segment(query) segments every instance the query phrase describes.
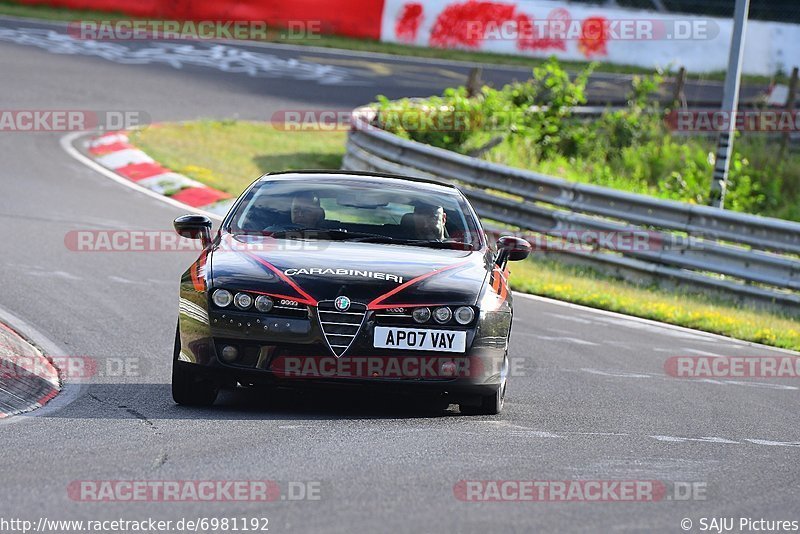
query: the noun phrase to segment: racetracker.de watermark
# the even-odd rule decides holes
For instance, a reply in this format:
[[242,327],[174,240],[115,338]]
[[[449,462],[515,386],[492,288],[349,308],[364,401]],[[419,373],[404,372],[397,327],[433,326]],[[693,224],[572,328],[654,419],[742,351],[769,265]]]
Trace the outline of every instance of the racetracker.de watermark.
[[79,383],[96,381],[103,379],[138,378],[143,376],[142,361],[137,357],[119,357],[97,358],[86,356],[50,356],[49,360],[39,357],[15,355],[7,355],[0,359],[0,379],[23,379],[34,375],[49,380],[65,380]]
[[138,110],[76,110],[64,109],[58,110],[34,109],[22,110],[0,109],[0,132],[63,132],[93,130],[108,131],[113,131],[144,126],[151,124],[151,118],[146,112]]
[[630,480],[460,480],[452,488],[456,499],[466,502],[647,502],[706,500],[707,494],[706,482],[688,481]]
[[522,232],[492,231],[487,232],[491,238],[496,239],[502,236],[512,235],[523,239],[531,245],[531,250],[535,252],[562,251],[589,252],[599,249],[620,252],[658,252],[670,250],[701,250],[705,247],[703,241],[692,236],[682,236],[643,230],[554,230],[546,234],[538,234]]
[[466,38],[470,40],[497,41],[558,42],[565,41],[705,41],[715,39],[720,33],[719,25],[711,19],[648,19],[644,18],[612,19],[597,16],[579,20],[563,17],[556,13],[545,19],[530,19],[523,16],[513,20],[492,20],[486,21],[474,20],[466,22]]
[[76,20],[68,23],[67,34],[74,39],[110,41],[193,40],[286,40],[319,39],[322,34],[322,20],[289,20],[282,24],[281,28],[269,27],[265,21],[241,20],[211,20],[189,21],[167,20],[122,19],[118,20]]
[[665,120],[668,127],[674,131],[695,133],[699,132],[712,133],[728,132],[732,124],[736,131],[755,133],[800,133],[800,111],[776,110],[752,110],[738,111],[733,113],[719,110],[674,110],[667,114]]
[[[280,378],[317,379],[443,379],[488,377],[498,375],[503,371],[503,362],[486,363],[479,358],[428,355],[418,356],[362,356],[355,355],[344,358],[337,358],[330,356],[280,356],[271,363],[270,370]],[[511,357],[506,371],[509,376],[525,376],[525,359]],[[418,336],[423,334],[412,331],[402,334]]]
[[72,501],[87,502],[262,502],[285,501],[317,501],[322,499],[322,481],[293,481],[283,482],[272,480],[74,480],[67,487],[67,495]]
[[[201,252],[205,247],[201,240],[184,238],[173,231],[149,230],[92,230],[70,230],[64,237],[64,244],[67,249],[74,252]],[[214,254],[223,254],[229,252],[263,252],[283,250],[288,251],[316,251],[323,250],[328,246],[327,242],[319,240],[281,239],[271,237],[270,232],[260,232],[258,233],[239,234],[224,241],[225,246],[217,249]]]
[[679,378],[800,378],[800,356],[675,356],[667,359],[664,365],[665,372],[670,376]]
[[496,110],[490,118],[476,111],[459,111],[444,107],[420,106],[418,108],[388,107],[380,109],[362,108],[356,111],[345,109],[321,108],[290,109],[280,110],[273,113],[270,120],[272,127],[278,130],[293,132],[298,131],[341,132],[349,131],[358,120],[359,129],[370,130],[401,129],[407,131],[452,132],[489,131],[506,132],[512,127],[527,119],[526,111],[515,108],[504,110]]

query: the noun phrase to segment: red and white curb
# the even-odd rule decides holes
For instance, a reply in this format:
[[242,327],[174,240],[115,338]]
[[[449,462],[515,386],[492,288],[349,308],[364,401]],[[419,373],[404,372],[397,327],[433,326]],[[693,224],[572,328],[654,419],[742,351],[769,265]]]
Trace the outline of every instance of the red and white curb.
[[85,142],[85,147],[89,156],[97,163],[130,181],[157,194],[163,195],[188,206],[219,215],[225,215],[235,200],[231,195],[214,189],[162,166],[141,150],[132,145],[126,132],[118,131],[103,134],[92,138]]
[[57,395],[61,389],[58,371],[43,353],[5,324],[0,323],[0,420],[42,407]]

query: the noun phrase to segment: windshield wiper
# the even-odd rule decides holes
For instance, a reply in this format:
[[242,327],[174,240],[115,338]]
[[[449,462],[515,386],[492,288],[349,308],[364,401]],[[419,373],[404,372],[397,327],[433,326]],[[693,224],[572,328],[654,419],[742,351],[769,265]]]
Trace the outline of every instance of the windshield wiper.
[[308,228],[300,228],[296,229],[282,230],[269,234],[272,238],[299,237],[304,237],[321,239],[340,240],[358,240],[364,238],[378,238],[385,237],[380,235],[362,232],[352,232],[342,229]]
[[369,243],[379,243],[417,246],[433,248],[446,249],[457,247],[464,247],[468,250],[472,250],[473,246],[469,243],[458,241],[418,240],[420,239],[403,239],[380,235],[367,237],[356,239],[353,241]]

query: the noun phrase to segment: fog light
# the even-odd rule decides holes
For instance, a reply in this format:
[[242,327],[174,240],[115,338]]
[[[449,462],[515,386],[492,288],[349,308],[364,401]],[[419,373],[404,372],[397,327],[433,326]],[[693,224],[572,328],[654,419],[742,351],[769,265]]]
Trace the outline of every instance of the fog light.
[[268,296],[260,295],[255,300],[255,305],[256,309],[260,312],[266,313],[271,311],[273,307],[274,303],[272,299]]
[[441,376],[454,376],[457,371],[457,366],[455,362],[451,361],[446,361],[441,364],[440,368],[440,372]]
[[431,316],[431,312],[429,308],[425,307],[415,309],[412,313],[413,319],[418,323],[424,323],[428,321]]
[[221,355],[223,360],[229,363],[233,362],[237,359],[238,355],[238,351],[236,347],[228,345],[222,348]]
[[466,325],[472,322],[475,316],[474,311],[471,307],[466,306],[462,306],[457,309],[454,315],[457,322],[462,325]]
[[234,299],[234,302],[237,307],[243,310],[248,309],[252,304],[253,300],[251,296],[245,293],[237,293]]
[[222,289],[217,289],[213,294],[212,299],[215,305],[222,308],[227,307],[231,303],[233,299],[232,295],[229,291]]
[[437,322],[441,324],[447,323],[452,317],[452,311],[447,307],[438,307],[434,312],[434,317]]

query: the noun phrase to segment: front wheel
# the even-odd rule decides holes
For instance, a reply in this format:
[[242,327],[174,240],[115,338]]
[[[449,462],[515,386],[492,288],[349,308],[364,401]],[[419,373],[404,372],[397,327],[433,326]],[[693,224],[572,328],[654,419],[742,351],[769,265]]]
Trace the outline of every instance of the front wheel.
[[190,406],[212,406],[216,399],[219,391],[218,385],[206,378],[198,377],[179,362],[174,362],[172,374],[172,396],[174,401],[178,404]]
[[493,394],[481,396],[478,400],[478,404],[474,405],[470,405],[464,404],[460,405],[460,412],[465,415],[497,415],[503,411],[506,388],[506,381],[504,381]]
[[179,327],[176,332],[172,374],[172,397],[176,403],[189,406],[211,406],[215,401],[219,391],[219,385],[207,378],[199,376],[191,369],[192,365],[178,360],[181,346]]
[[464,404],[460,405],[460,412],[465,415],[496,415],[502,412],[504,405],[506,390],[508,379],[508,371],[509,365],[507,351],[504,356],[503,365],[499,387],[491,394],[479,396],[476,403],[472,404]]

